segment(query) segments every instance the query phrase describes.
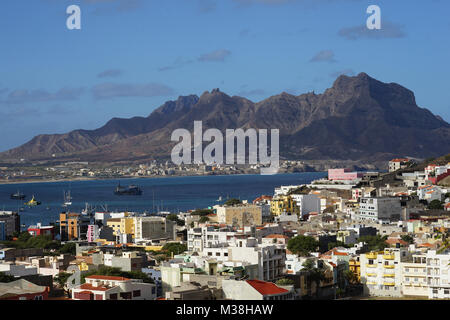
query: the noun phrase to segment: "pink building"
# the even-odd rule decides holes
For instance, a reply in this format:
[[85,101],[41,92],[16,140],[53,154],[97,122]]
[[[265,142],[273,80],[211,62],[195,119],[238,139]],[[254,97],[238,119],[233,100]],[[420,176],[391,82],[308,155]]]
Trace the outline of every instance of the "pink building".
[[329,169],[328,172],[328,179],[331,180],[353,180],[364,177],[362,172],[352,172],[351,169]]
[[93,242],[98,239],[99,235],[99,227],[96,225],[90,225],[88,226],[87,235],[87,241],[89,242]]

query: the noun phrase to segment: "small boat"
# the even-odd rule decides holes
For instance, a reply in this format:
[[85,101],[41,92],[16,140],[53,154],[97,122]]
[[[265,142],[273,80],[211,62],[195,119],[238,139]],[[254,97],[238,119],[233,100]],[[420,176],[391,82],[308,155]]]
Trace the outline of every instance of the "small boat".
[[19,191],[17,191],[17,192],[10,195],[10,198],[16,200],[22,200],[26,198],[26,195],[22,193]]
[[20,213],[21,212],[25,211],[25,208],[21,207],[19,209]]
[[28,207],[32,207],[36,206],[41,205],[41,202],[36,200],[35,199],[34,195],[33,195],[31,200],[25,203],[25,205],[30,206]]
[[62,207],[67,207],[72,205],[72,198],[70,194],[70,190],[66,193],[65,191],[64,194],[64,204],[63,202]]
[[129,185],[128,187],[124,187],[119,184],[121,183],[119,183],[114,192],[115,195],[142,195],[142,191],[140,187],[135,185]]

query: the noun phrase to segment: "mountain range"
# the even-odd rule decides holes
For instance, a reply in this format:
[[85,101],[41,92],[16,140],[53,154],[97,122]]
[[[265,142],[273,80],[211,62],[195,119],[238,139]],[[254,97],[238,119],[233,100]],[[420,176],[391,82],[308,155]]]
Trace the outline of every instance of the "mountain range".
[[417,106],[413,92],[395,83],[383,83],[363,73],[353,77],[343,75],[337,78],[332,87],[321,94],[309,93],[296,96],[285,92],[256,103],[240,96],[230,96],[217,89],[205,92],[199,97],[195,95],[181,96],[175,101],[169,101],[155,110],[147,117],[136,117],[128,119],[113,118],[100,128],[93,130],[76,130],[63,134],[38,135],[22,146],[0,153],[0,159],[4,161],[15,161],[22,158],[30,160],[62,159],[66,160],[114,162],[121,161],[140,161],[154,159],[168,159],[174,143],[169,140],[174,129],[183,128],[193,131],[194,120],[203,120],[203,129],[216,128],[221,130],[241,128],[270,129],[280,129],[280,159],[312,159],[387,160],[391,158],[407,156],[421,158],[438,156],[450,152],[450,124],[426,109]]

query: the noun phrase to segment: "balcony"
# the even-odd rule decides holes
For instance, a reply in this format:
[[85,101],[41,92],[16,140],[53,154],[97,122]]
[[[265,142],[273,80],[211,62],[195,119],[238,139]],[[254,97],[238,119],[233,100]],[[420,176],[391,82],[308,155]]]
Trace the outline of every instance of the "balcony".
[[378,275],[375,273],[367,273],[367,276],[370,277],[375,277]]
[[395,282],[384,282],[383,285],[388,286],[395,286]]
[[387,278],[386,277],[394,278],[395,276],[395,274],[391,274],[385,273],[387,274],[383,274],[383,277]]
[[366,256],[367,259],[377,259],[377,253],[367,253]]
[[395,255],[393,254],[384,254],[383,257],[383,259],[388,260],[393,260],[395,259]]
[[366,267],[369,268],[375,268],[378,266],[375,264],[366,264]]
[[384,268],[387,269],[393,269],[396,267],[393,265],[384,265]]

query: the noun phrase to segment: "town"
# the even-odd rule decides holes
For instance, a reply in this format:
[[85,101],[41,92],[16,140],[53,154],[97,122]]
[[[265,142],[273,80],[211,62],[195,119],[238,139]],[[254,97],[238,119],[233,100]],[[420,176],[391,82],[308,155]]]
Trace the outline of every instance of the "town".
[[36,224],[21,232],[20,212],[0,211],[0,300],[295,300],[342,299],[450,299],[450,155],[418,163],[409,159],[394,159],[388,162],[389,172],[354,171],[349,169],[329,169],[327,177],[303,185],[279,186],[272,194],[246,200],[228,199],[223,203],[206,208],[174,213],[158,212],[150,215],[132,212],[94,212],[87,209],[82,212],[60,212],[59,221],[49,225]]

